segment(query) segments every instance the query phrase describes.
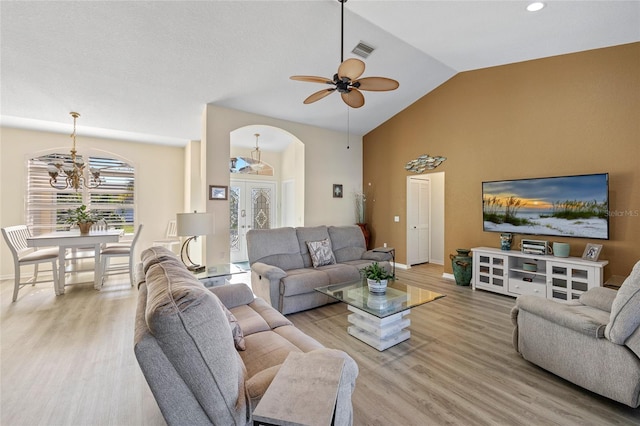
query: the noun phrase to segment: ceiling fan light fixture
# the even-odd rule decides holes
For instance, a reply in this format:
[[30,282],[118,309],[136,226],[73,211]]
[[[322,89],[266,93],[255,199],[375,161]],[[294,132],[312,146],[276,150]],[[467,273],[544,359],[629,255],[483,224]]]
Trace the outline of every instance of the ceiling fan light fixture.
[[[299,81],[328,84],[335,86],[329,89],[324,89],[314,93],[307,97],[303,102],[305,104],[310,104],[323,98],[336,91],[340,93],[343,101],[349,106],[353,108],[361,108],[364,104],[364,96],[360,91],[389,91],[397,89],[400,86],[398,82],[389,78],[381,77],[370,77],[360,78],[365,70],[365,65],[363,61],[355,58],[351,58],[344,60],[343,56],[344,38],[344,3],[348,0],[338,0],[341,4],[341,62],[337,72],[332,79],[327,79],[322,77],[302,75],[291,76],[290,79]],[[364,55],[368,50],[369,55],[373,50],[373,47],[368,46],[361,42],[355,48],[361,47]]]

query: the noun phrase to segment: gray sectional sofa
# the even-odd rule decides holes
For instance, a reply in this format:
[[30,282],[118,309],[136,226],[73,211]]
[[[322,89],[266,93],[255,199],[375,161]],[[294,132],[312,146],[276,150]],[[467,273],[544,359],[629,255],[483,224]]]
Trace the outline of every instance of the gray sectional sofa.
[[[247,245],[249,261],[251,268],[251,281],[253,290],[256,295],[266,300],[281,313],[288,314],[317,307],[335,301],[327,296],[315,291],[315,287],[351,282],[360,278],[360,269],[376,261],[388,271],[391,271],[389,262],[391,255],[366,249],[364,237],[359,226],[343,226],[289,227],[264,230],[250,230],[247,234]],[[307,243],[328,240],[334,261],[325,265],[314,267],[314,263]]]
[[516,350],[527,360],[563,378],[589,390],[632,407],[640,407],[640,261],[617,292],[611,288],[595,287],[582,294],[579,300],[563,303],[534,296],[519,296],[512,311],[512,319],[515,326],[513,340]]
[[304,357],[339,357],[345,360],[338,392],[335,414],[335,425],[352,425],[351,396],[358,373],[357,363],[344,352],[325,348],[320,343],[293,326],[291,322],[260,298],[256,298],[246,284],[233,284],[210,288],[205,288],[173,253],[162,247],[151,247],[143,252],[136,276],[139,292],[136,316],[134,350],[139,364],[168,425],[251,425],[253,411],[288,355],[293,352],[304,353]]

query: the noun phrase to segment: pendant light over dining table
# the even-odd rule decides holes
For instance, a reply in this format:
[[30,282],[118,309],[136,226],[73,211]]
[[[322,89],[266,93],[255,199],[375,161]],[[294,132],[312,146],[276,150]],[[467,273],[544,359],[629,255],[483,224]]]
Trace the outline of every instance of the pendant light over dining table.
[[70,136],[73,142],[69,158],[59,159],[55,162],[49,163],[47,168],[50,178],[49,182],[52,187],[58,190],[72,189],[77,191],[83,187],[90,189],[98,188],[102,183],[99,170],[87,168],[85,163],[82,158],[77,156],[76,143],[76,128],[77,118],[81,116],[78,112],[69,112],[73,119],[73,131]]

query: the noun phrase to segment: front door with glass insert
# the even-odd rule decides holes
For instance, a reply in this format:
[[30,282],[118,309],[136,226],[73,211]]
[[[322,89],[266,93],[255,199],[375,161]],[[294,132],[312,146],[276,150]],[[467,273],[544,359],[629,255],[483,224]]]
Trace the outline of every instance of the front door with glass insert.
[[230,199],[230,256],[231,262],[242,262],[248,260],[246,244],[246,232],[251,229],[270,229],[276,225],[277,210],[276,195],[276,184],[272,181],[245,181],[231,180],[229,193]]

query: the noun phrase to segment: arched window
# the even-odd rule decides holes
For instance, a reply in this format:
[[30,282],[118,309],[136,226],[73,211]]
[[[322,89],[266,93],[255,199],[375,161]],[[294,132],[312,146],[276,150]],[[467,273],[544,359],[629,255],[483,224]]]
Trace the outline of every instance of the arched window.
[[[69,224],[65,223],[67,211],[83,204],[107,221],[108,225],[115,228],[122,229],[127,233],[134,233],[134,203],[135,171],[133,166],[122,160],[114,158],[110,158],[106,155],[87,156],[89,169],[100,169],[101,186],[93,189],[82,187],[76,191],[72,188],[60,190],[52,187],[47,167],[54,160],[70,160],[69,154],[51,153],[28,159],[26,210],[26,223],[34,234],[39,234],[68,228]],[[83,156],[78,155],[77,160],[84,160]]]

